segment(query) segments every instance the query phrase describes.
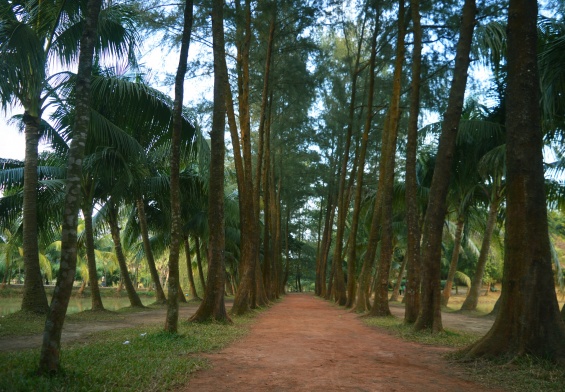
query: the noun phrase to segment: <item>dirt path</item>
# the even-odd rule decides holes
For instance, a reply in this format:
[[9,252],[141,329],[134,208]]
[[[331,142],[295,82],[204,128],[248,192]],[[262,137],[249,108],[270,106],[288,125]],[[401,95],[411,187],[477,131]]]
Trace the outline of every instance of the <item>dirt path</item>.
[[259,316],[247,337],[219,352],[207,355],[213,363],[210,369],[199,371],[183,390],[188,391],[361,391],[411,391],[428,392],[485,390],[486,388],[463,379],[456,366],[450,364],[441,356],[450,349],[425,346],[404,341],[365,326],[356,315],[334,306],[318,298],[303,294],[289,294],[281,302]]
[[[156,325],[164,323],[166,308],[156,309],[152,308],[145,311],[126,314],[114,320],[95,321],[89,322],[82,321],[80,322],[66,321],[61,339],[63,344],[87,339],[88,335],[94,332],[145,325]],[[441,313],[444,327],[455,330],[484,334],[490,329],[494,319],[483,317],[474,317],[453,313]],[[41,334],[34,335],[0,337],[0,351],[7,351],[27,349],[40,349],[42,338]],[[189,305],[181,305],[180,310],[180,319],[185,320],[196,311],[198,305],[194,303]],[[404,306],[391,304],[391,313],[400,318],[404,318]],[[233,301],[229,299],[226,303],[227,308],[231,307]],[[299,294],[289,294],[289,298],[293,298]],[[346,313],[342,309],[340,313]]]

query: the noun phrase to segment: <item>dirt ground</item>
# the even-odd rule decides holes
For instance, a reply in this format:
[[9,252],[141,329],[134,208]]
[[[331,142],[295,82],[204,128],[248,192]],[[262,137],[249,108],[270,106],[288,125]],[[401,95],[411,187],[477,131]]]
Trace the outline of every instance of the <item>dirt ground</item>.
[[[389,391],[448,392],[485,390],[485,387],[466,381],[456,365],[450,364],[443,356],[449,349],[421,345],[404,341],[364,325],[357,315],[309,294],[289,294],[280,302],[258,316],[248,336],[219,352],[205,355],[211,362],[211,368],[197,372],[183,391],[350,391]],[[93,332],[143,325],[156,325],[164,323],[166,309],[162,308],[127,314],[118,320],[85,322],[65,322],[62,338],[63,345],[73,342],[85,340]],[[487,317],[472,317],[456,313],[442,313],[444,328],[485,334],[491,326],[494,319]],[[41,334],[28,336],[0,338],[0,351],[28,349],[39,349],[41,344]],[[197,310],[197,303],[180,307],[180,319],[186,319]],[[404,313],[403,306],[391,303],[391,312],[402,319]]]
[[[260,315],[251,328],[251,334],[219,352],[206,355],[213,362],[210,369],[199,371],[181,391],[374,391],[410,391],[427,392],[488,390],[485,387],[465,380],[457,367],[442,357],[449,349],[426,346],[404,341],[364,325],[357,315],[335,306],[311,295],[301,294],[289,294],[279,303]],[[445,326],[452,324],[448,319],[467,318],[460,315],[446,315]],[[490,326],[491,320],[479,319],[483,321],[485,332]],[[393,306],[393,310],[396,314],[403,309]]]

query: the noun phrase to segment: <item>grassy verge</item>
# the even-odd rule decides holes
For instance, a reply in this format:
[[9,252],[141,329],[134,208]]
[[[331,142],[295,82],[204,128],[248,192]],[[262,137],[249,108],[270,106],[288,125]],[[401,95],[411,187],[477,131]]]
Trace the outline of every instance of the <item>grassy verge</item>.
[[474,334],[448,330],[434,335],[424,332],[414,332],[411,326],[404,324],[402,320],[394,317],[386,318],[363,318],[366,325],[382,329],[405,340],[416,342],[421,344],[456,348],[460,350],[446,356],[455,366],[459,366],[468,375],[469,379],[489,387],[501,388],[508,391],[525,392],[563,392],[565,387],[565,367],[541,359],[525,356],[511,362],[498,360],[468,360],[464,358],[464,348],[475,342],[481,336]]
[[29,350],[18,352],[0,353],[0,391],[107,391],[111,390],[132,391],[162,391],[186,383],[190,373],[207,366],[207,361],[198,354],[220,349],[230,343],[246,334],[252,318],[246,317],[234,319],[234,325],[210,324],[190,324],[185,322],[179,323],[179,333],[175,335],[162,332],[162,327],[143,327],[102,332],[94,334],[88,344],[76,343],[63,347],[61,361],[64,370],[61,374],[51,377],[40,377],[35,374],[39,358],[39,350]]

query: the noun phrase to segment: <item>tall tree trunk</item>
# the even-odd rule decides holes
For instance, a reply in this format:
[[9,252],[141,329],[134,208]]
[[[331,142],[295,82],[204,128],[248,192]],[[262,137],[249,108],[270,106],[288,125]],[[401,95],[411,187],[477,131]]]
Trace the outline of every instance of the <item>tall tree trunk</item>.
[[49,309],[47,298],[43,284],[43,280],[39,263],[38,233],[37,218],[37,203],[38,181],[37,167],[38,163],[38,151],[39,129],[41,120],[39,116],[32,115],[27,109],[24,114],[25,134],[25,146],[26,144],[24,171],[23,212],[23,244],[24,274],[25,278],[24,283],[21,310],[38,314],[47,314]]
[[225,151],[224,138],[226,107],[226,90],[228,78],[225,54],[223,14],[224,0],[212,0],[212,27],[214,62],[214,103],[211,136],[209,199],[208,223],[210,231],[208,256],[208,280],[203,300],[195,314],[191,317],[189,321],[198,322],[213,320],[224,322],[231,322],[225,308],[224,295],[224,286],[226,277],[225,268],[225,234],[224,211],[224,163]]
[[189,287],[191,295],[193,299],[200,299],[197,292],[194,279],[190,251],[190,246],[188,236],[184,236],[184,244],[186,261],[187,271],[189,282]]
[[465,91],[470,60],[470,52],[473,32],[475,24],[476,6],[475,0],[465,0],[462,15],[459,40],[457,45],[453,77],[446,111],[444,117],[434,172],[430,189],[428,205],[423,228],[422,253],[422,291],[420,312],[414,326],[415,330],[429,330],[433,332],[443,331],[441,316],[441,305],[440,268],[442,237],[442,232],[447,208],[446,199],[448,191],[458,128],[463,106]]
[[421,236],[420,225],[420,212],[417,197],[417,172],[418,120],[420,109],[421,54],[422,50],[422,33],[420,11],[420,0],[411,0],[411,14],[413,26],[412,75],[410,98],[410,109],[408,125],[408,137],[406,149],[406,170],[405,179],[406,193],[405,197],[406,203],[407,245],[406,256],[408,269],[407,274],[406,290],[404,298],[405,306],[405,315],[404,322],[409,323],[414,323],[418,317],[420,302],[420,276],[421,272],[420,247]]
[[[387,147],[382,156],[381,163],[385,168],[385,178],[379,178],[378,192],[383,194],[382,198],[383,202],[381,213],[381,245],[380,258],[377,270],[375,300],[370,312],[371,316],[390,316],[388,293],[389,278],[393,253],[393,200],[396,147],[400,115],[400,107],[402,67],[404,61],[406,28],[405,23],[405,0],[399,0],[398,23],[398,33],[395,66],[393,76],[393,88],[388,117],[388,129],[383,132],[383,139],[386,132],[387,142],[383,144],[383,149]],[[374,215],[372,225],[377,223]]]
[[145,254],[151,277],[155,287],[156,303],[165,304],[167,301],[166,297],[160,282],[160,278],[156,267],[154,257],[151,246],[150,241],[147,222],[143,200],[141,198],[136,201],[137,212],[142,240]]
[[[122,249],[120,234],[120,229],[118,221],[118,213],[117,208],[112,200],[108,201],[109,206],[108,211],[108,221],[117,259],[119,266],[122,279],[127,292],[131,307],[144,307],[137,293],[136,292],[131,279],[127,265],[126,259]],[[169,285],[171,284],[170,275],[169,276]]]
[[184,91],[184,79],[186,74],[188,57],[193,21],[193,0],[186,0],[185,4],[179,63],[175,79],[175,94],[173,108],[173,123],[171,147],[171,173],[170,177],[171,223],[171,241],[169,247],[169,277],[167,311],[164,328],[165,332],[176,333],[178,329],[178,323],[179,311],[178,298],[180,285],[179,266],[180,245],[182,233],[182,224],[180,200],[180,150],[182,126],[182,114]]
[[[352,75],[352,80],[348,124],[345,139],[345,144],[341,164],[340,178],[339,178],[337,202],[338,215],[337,222],[337,230],[335,242],[333,259],[341,261],[343,246],[343,240],[345,229],[345,222],[347,214],[349,210],[349,203],[346,202],[346,179],[350,153],[353,131],[353,127],[356,99],[357,87],[357,82],[360,71],[359,67],[360,61],[362,44],[364,35],[366,18],[364,18],[362,26],[362,32],[359,41],[355,63]],[[347,305],[348,299],[342,267],[336,270],[336,284],[337,301],[340,306]],[[355,265],[355,259],[347,259],[348,264]],[[354,279],[351,273],[349,278]]]
[[[238,25],[236,29],[238,52],[237,58],[238,72],[239,114],[242,150],[242,167],[236,167],[239,195],[241,231],[241,259],[240,264],[241,276],[231,311],[232,314],[240,315],[245,313],[251,308],[256,308],[256,288],[255,277],[256,259],[258,255],[258,219],[255,215],[251,149],[249,91],[249,58],[251,34],[251,9],[250,0],[245,0],[244,13],[244,26]],[[233,111],[231,92],[228,92],[228,114],[233,145],[240,143],[234,124],[235,115]],[[239,0],[235,2],[237,14],[241,13]]]
[[282,225],[281,206],[282,186],[282,175],[279,175],[278,184],[278,189],[273,208],[274,208],[275,230],[274,248],[276,267],[274,270],[274,278],[277,283],[277,297],[285,294],[284,285],[282,279],[283,274],[282,273]]
[[199,236],[196,235],[194,238],[195,240],[196,255],[197,261],[197,265],[199,276],[199,277],[203,290],[206,290],[206,281],[204,277],[202,262],[201,251]]
[[460,213],[457,220],[456,229],[454,240],[454,246],[451,259],[450,266],[445,286],[442,293],[442,305],[447,306],[448,302],[450,298],[454,278],[457,268],[459,257],[462,239],[463,230],[465,221],[465,219],[462,213]]
[[94,239],[93,224],[92,218],[93,208],[92,199],[87,200],[86,198],[91,196],[87,196],[91,192],[86,192],[85,199],[83,199],[83,206],[82,210],[84,218],[86,249],[86,253],[90,285],[92,310],[95,311],[99,311],[104,310],[98,283],[98,278],[96,264]]
[[[85,25],[80,42],[79,64],[77,73],[76,92],[75,122],[67,166],[67,176],[65,192],[65,203],[63,216],[62,231],[61,259],[57,282],[48,315],[45,324],[41,352],[39,362],[39,370],[40,374],[57,373],[60,369],[60,346],[62,330],[66,313],[72,290],[75,275],[77,258],[77,236],[78,214],[81,202],[81,192],[82,164],[90,120],[90,82],[99,13],[102,5],[102,0],[88,0],[85,16]],[[34,241],[37,247],[37,237]],[[41,275],[39,277],[42,286]]]
[[511,0],[508,12],[508,63],[506,129],[506,204],[505,255],[500,309],[493,326],[485,336],[470,348],[469,356],[494,356],[511,357],[529,355],[561,361],[565,360],[565,324],[560,315],[556,296],[548,231],[544,178],[542,137],[540,113],[540,95],[537,62],[537,0]]
[[[365,121],[358,166],[355,200],[351,228],[351,238],[354,240],[349,248],[348,260],[354,260],[356,257],[356,239],[358,230],[361,207],[361,201],[365,160],[369,134],[374,113],[373,108],[375,77],[375,70],[378,30],[376,25],[371,40],[371,50],[369,70],[369,88],[367,104],[367,116]],[[356,295],[355,311],[359,313],[365,312],[368,309],[366,305],[368,301],[367,295],[370,276],[376,250],[376,238],[373,243],[369,242],[367,251],[364,256],[358,283]],[[379,12],[376,12],[377,23]]]

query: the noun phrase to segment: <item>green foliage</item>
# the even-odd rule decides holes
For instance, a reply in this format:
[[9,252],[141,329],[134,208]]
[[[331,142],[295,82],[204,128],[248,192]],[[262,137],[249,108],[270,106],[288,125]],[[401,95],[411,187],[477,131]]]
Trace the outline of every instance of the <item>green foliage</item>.
[[38,377],[35,372],[38,359],[38,352],[32,351],[1,353],[0,360],[3,365],[0,371],[0,390],[29,391],[106,391],[111,390],[134,391],[159,391],[171,389],[187,382],[190,373],[207,366],[207,361],[197,354],[217,350],[245,335],[250,318],[236,318],[234,326],[215,324],[198,324],[180,323],[178,335],[165,333],[158,327],[142,327],[98,333],[86,344],[74,344],[65,348],[62,358],[63,373],[53,377]]

